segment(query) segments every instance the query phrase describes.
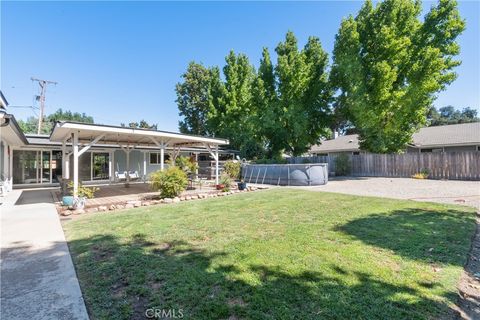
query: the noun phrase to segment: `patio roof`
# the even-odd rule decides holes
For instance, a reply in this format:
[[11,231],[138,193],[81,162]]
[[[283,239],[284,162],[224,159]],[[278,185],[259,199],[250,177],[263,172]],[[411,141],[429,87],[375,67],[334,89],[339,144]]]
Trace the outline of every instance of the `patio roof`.
[[[78,197],[79,177],[79,157],[93,146],[107,146],[118,145],[126,154],[126,164],[127,170],[125,186],[129,187],[130,175],[129,170],[130,166],[129,157],[130,152],[135,148],[142,147],[155,146],[159,148],[160,152],[160,170],[164,171],[164,154],[167,147],[173,148],[174,151],[173,156],[174,162],[181,149],[190,147],[199,146],[205,147],[215,160],[215,180],[217,185],[219,181],[219,166],[218,162],[219,158],[218,145],[228,145],[229,141],[225,139],[205,137],[147,129],[142,129],[114,126],[82,123],[67,121],[56,122],[50,136],[50,142],[62,142],[62,161],[64,161],[62,168],[69,168],[69,157],[73,154],[73,193],[74,197]],[[73,150],[71,153],[67,153],[66,143],[69,139]],[[69,179],[69,170],[64,170],[64,178]]]
[[138,147],[141,146],[157,146],[161,143],[174,147],[199,146],[208,145],[216,146],[229,144],[229,140],[225,139],[199,136],[162,131],[106,125],[80,123],[68,121],[61,121],[56,123],[50,136],[50,141],[59,142],[63,142],[71,138],[73,132],[77,134],[79,143],[91,143],[95,140],[94,145],[129,145]]

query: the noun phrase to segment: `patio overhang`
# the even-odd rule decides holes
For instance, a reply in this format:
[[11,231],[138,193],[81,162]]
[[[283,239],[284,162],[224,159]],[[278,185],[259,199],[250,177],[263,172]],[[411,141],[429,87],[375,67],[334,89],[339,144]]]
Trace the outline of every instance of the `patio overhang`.
[[[74,196],[78,195],[78,158],[90,148],[93,146],[116,146],[124,151],[127,157],[127,169],[129,166],[129,153],[133,148],[150,147],[156,147],[160,150],[161,160],[161,170],[163,170],[164,156],[165,149],[168,147],[174,149],[174,159],[179,153],[182,148],[193,147],[204,147],[212,156],[216,162],[216,182],[218,185],[218,145],[228,145],[229,141],[226,139],[198,136],[162,131],[105,125],[80,123],[67,121],[56,122],[50,136],[50,141],[62,143],[63,159],[67,162],[64,168],[68,168],[69,155],[73,155],[73,172]],[[66,149],[68,143],[72,145],[72,152],[68,153]],[[69,174],[67,170],[63,178],[69,178]],[[129,180],[129,174],[127,174],[126,186],[128,186]]]

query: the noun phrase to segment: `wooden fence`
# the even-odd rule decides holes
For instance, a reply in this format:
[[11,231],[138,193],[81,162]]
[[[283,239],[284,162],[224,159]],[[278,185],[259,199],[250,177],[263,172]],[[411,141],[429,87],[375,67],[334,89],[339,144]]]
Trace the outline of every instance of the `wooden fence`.
[[[414,174],[427,169],[429,173],[429,178],[436,179],[469,180],[480,180],[480,152],[442,152],[440,153],[416,153],[394,154],[371,154],[349,155],[352,176],[379,177],[410,177]],[[295,157],[289,159],[289,163],[328,163],[330,173],[335,173],[335,161],[338,155],[333,155],[329,156],[307,157]]]

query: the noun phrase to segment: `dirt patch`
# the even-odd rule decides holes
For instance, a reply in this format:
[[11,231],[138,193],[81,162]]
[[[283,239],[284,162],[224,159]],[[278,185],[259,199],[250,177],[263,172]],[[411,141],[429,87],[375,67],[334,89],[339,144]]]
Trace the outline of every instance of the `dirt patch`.
[[457,308],[458,314],[457,319],[480,319],[480,212],[478,212],[476,221],[477,225],[475,234],[472,240],[471,248],[469,254],[468,259],[458,285],[458,299]]
[[244,299],[238,298],[231,298],[233,299],[229,299],[227,303],[228,303],[228,305],[232,307],[235,306],[243,307],[247,304],[242,300]]

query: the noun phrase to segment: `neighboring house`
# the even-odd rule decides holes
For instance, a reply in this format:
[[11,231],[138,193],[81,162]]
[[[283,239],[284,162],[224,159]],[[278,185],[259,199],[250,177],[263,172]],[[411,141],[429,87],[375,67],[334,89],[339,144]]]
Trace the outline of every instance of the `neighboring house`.
[[127,179],[147,180],[150,173],[168,167],[168,160],[179,155],[190,156],[199,162],[201,168],[198,174],[211,178],[218,178],[217,161],[232,159],[237,155],[236,151],[219,148],[219,145],[228,145],[228,140],[146,129],[137,129],[115,126],[77,123],[65,121],[56,123],[50,135],[24,134],[12,114],[7,113],[8,102],[1,93],[0,126],[0,164],[1,182],[8,181],[15,187],[58,185],[62,177],[84,183],[108,183],[120,181],[125,172],[131,172]]
[[[473,123],[469,123],[429,127],[423,128],[413,135],[412,143],[404,150],[408,153],[417,152],[451,152],[474,151],[480,151],[480,121]],[[320,145],[315,145],[310,149],[309,154],[317,156],[333,155],[341,153],[356,154],[367,153],[359,149],[358,135],[354,134],[350,135],[340,136],[335,139],[327,140],[322,141]]]

